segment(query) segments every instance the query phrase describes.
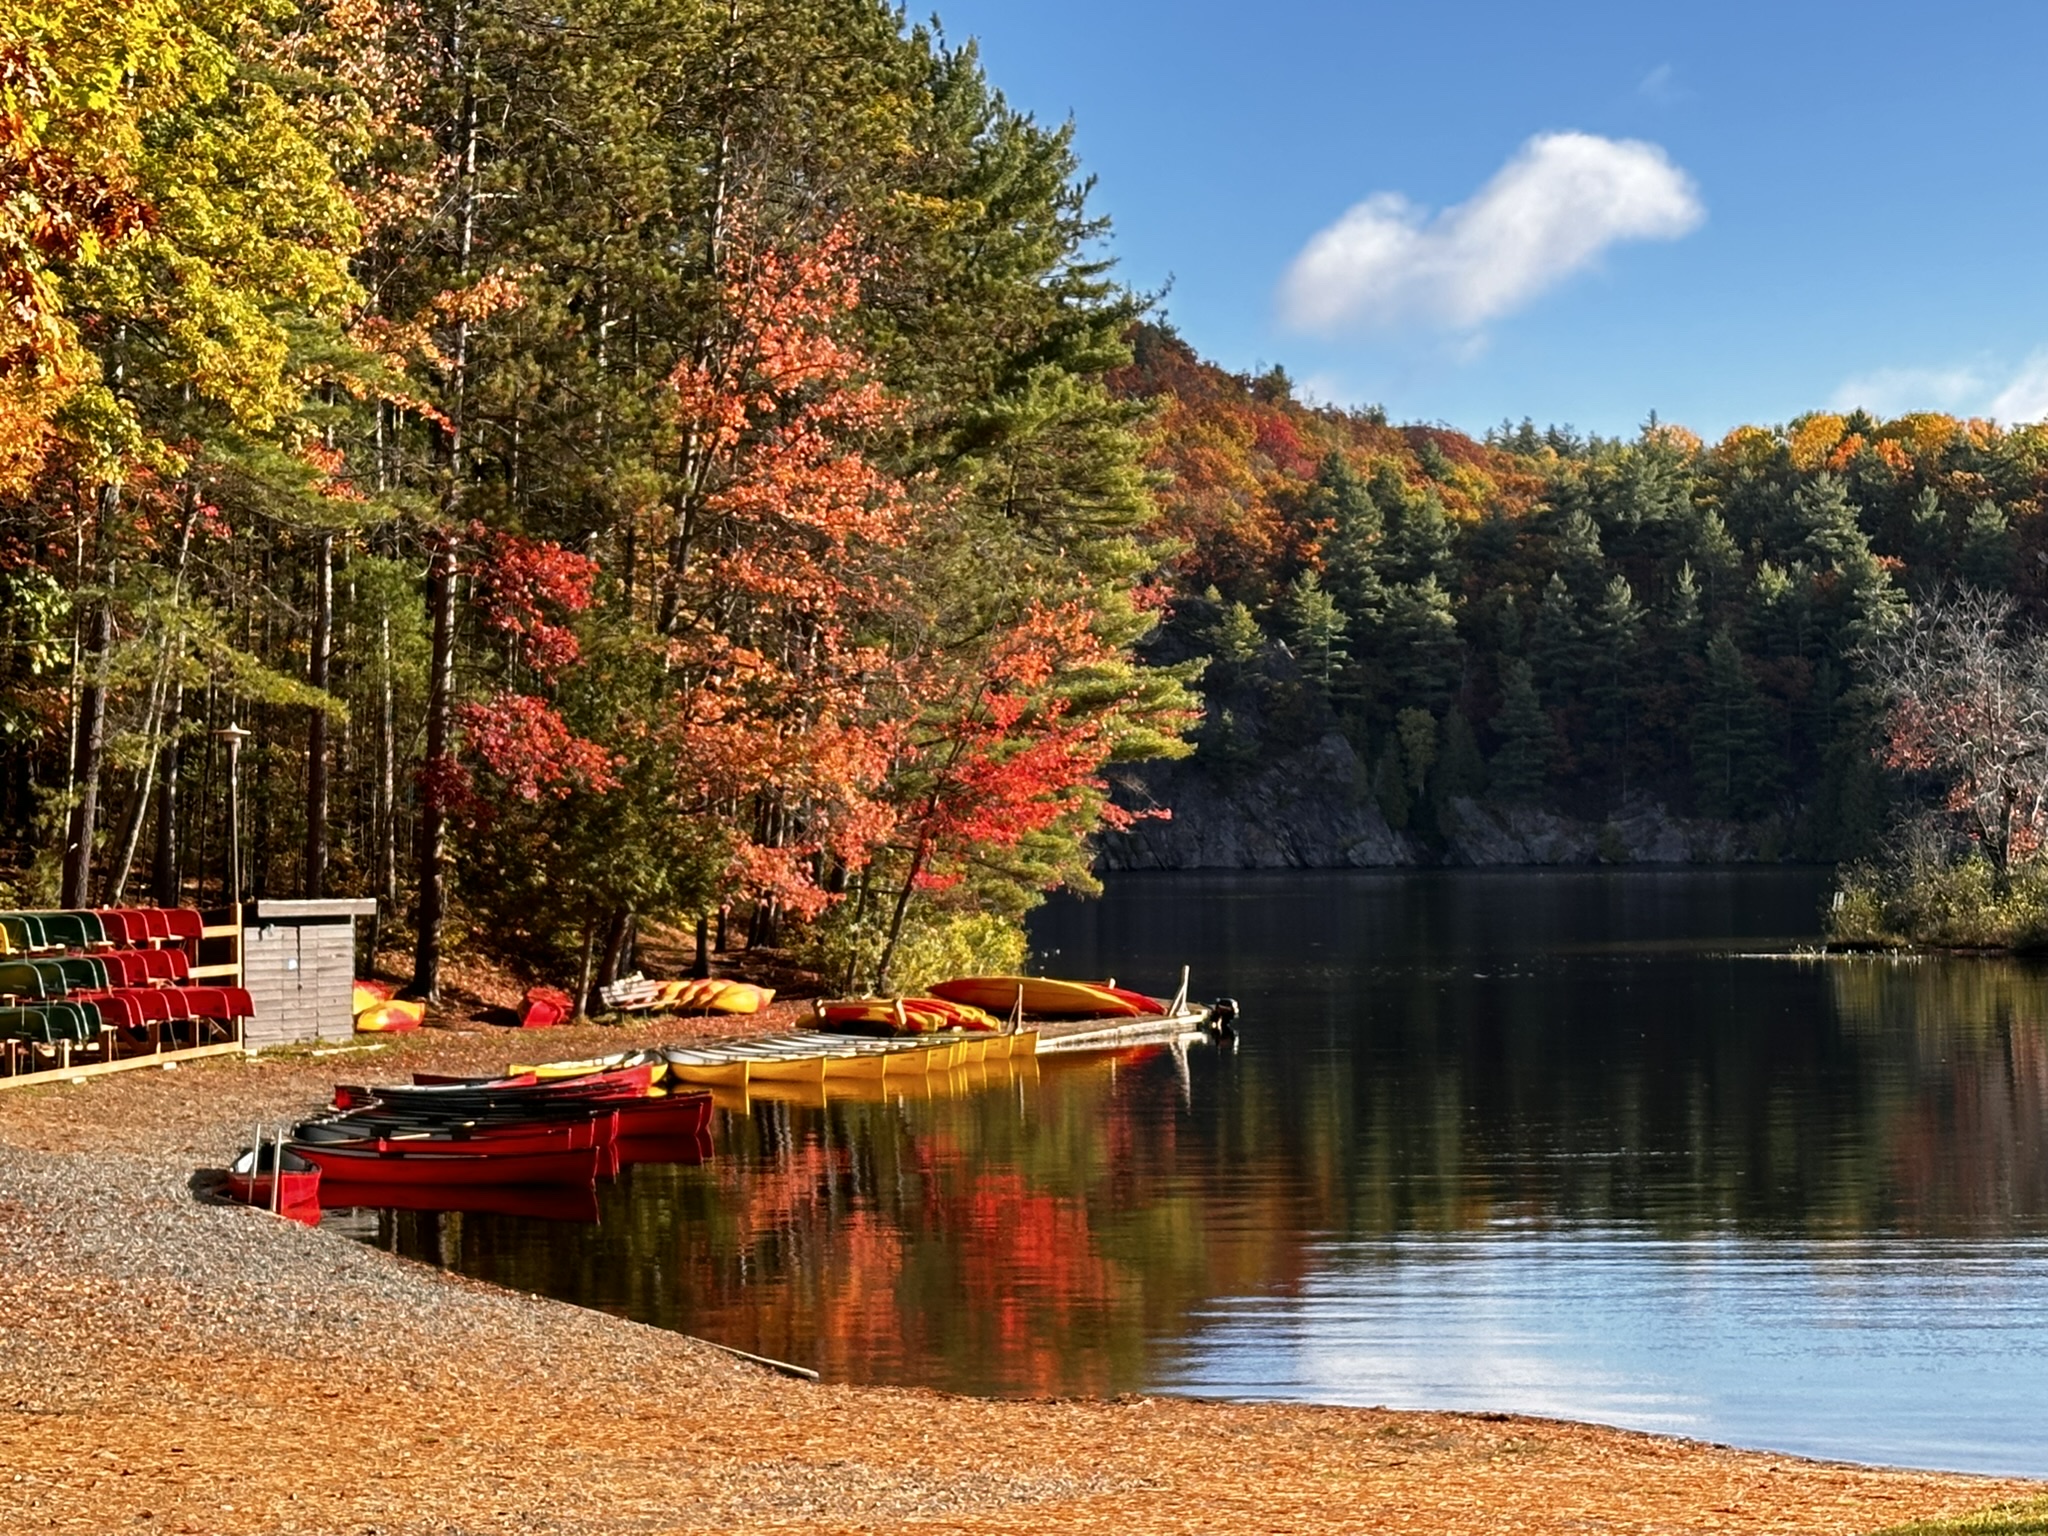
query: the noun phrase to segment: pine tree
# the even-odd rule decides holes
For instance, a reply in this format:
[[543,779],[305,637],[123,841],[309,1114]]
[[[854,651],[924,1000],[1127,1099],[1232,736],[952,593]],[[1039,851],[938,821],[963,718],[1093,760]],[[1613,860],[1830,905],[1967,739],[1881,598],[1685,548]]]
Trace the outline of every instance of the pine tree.
[[2004,511],[1993,501],[1986,499],[1975,505],[1965,525],[1958,566],[1965,580],[1983,589],[1993,591],[2006,589],[2012,580],[2016,540]]
[[1285,601],[1286,619],[1294,639],[1296,656],[1304,672],[1317,683],[1327,698],[1333,690],[1335,674],[1346,656],[1346,619],[1331,594],[1323,589],[1314,570],[1303,570],[1290,585]]
[[1729,631],[1723,626],[1708,644],[1701,698],[1693,719],[1692,748],[1694,782],[1699,808],[1707,816],[1748,818],[1770,809],[1783,779],[1782,760],[1774,749],[1764,702]]
[[1502,666],[1503,706],[1493,725],[1503,742],[1491,761],[1489,777],[1493,796],[1506,803],[1523,804],[1536,802],[1542,797],[1554,751],[1555,731],[1535,688],[1530,663],[1518,658],[1507,659]]

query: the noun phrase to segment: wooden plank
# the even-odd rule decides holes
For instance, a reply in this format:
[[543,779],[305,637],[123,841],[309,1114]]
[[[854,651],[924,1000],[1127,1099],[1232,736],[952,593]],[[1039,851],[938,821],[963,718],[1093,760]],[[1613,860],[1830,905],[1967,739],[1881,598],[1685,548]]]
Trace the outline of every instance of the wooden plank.
[[0,1091],[44,1083],[67,1082],[78,1078],[105,1075],[116,1072],[158,1066],[167,1063],[232,1054],[241,1054],[245,1048],[239,1040],[137,1056],[114,1061],[62,1067],[10,1077],[0,1077]]
[[202,938],[212,939],[217,938],[235,938],[239,936],[242,930],[241,923],[231,923],[226,925],[202,927]]
[[203,966],[194,966],[189,968],[189,975],[195,979],[226,977],[240,977],[241,967],[232,963],[225,963]]

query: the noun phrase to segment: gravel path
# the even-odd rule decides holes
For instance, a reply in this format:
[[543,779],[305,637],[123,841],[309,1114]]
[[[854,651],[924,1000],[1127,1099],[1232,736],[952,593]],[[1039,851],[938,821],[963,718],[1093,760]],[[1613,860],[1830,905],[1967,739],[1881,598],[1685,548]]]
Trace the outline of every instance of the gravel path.
[[[532,1038],[423,1034],[369,1057],[284,1055],[0,1094],[0,1532],[175,1530],[218,1536],[480,1536],[792,1530],[1062,1532],[1859,1532],[2041,1492],[2026,1484],[1824,1465],[1547,1420],[1150,1399],[1015,1403],[790,1382],[671,1333],[484,1285],[206,1197],[208,1178],[254,1122],[300,1114],[340,1079],[498,1067]],[[567,1056],[679,1033],[671,1021],[623,1030],[555,1031],[545,1054]]]

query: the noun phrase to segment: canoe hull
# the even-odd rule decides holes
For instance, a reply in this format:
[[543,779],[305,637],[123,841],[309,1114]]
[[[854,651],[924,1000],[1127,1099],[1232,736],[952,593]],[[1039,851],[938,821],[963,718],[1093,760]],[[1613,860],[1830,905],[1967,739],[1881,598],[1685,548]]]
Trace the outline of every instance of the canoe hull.
[[381,1152],[297,1144],[293,1150],[320,1167],[324,1178],[355,1184],[416,1187],[453,1187],[512,1184],[594,1184],[604,1160],[599,1149],[593,1148],[483,1156],[448,1153]]

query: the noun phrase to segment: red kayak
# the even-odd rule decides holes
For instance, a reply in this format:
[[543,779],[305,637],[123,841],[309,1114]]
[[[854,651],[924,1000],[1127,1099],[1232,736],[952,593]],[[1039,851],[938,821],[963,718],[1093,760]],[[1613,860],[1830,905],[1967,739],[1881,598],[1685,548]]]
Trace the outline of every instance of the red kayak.
[[297,1143],[292,1149],[319,1167],[325,1178],[348,1183],[424,1187],[529,1184],[594,1184],[606,1155],[595,1147],[479,1156],[460,1152],[381,1151]]
[[226,1186],[230,1198],[265,1209],[271,1208],[274,1192],[279,1213],[310,1225],[319,1222],[321,1168],[288,1149],[284,1152],[281,1189],[272,1190],[277,1177],[270,1171],[275,1161],[271,1148],[245,1152],[230,1166]]
[[547,1185],[459,1187],[427,1187],[351,1182],[328,1178],[321,1189],[326,1209],[364,1208],[431,1212],[452,1211],[579,1222],[593,1224],[600,1218],[595,1186]]

